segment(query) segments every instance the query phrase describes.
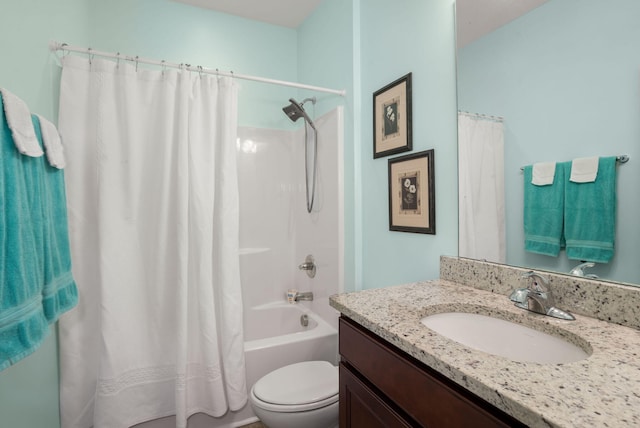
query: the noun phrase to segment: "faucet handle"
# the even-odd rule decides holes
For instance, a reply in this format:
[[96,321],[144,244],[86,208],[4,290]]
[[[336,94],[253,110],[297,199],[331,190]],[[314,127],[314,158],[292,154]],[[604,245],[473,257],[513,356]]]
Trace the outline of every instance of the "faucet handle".
[[541,292],[545,292],[546,288],[549,284],[549,278],[542,275],[533,271],[529,271],[521,275],[522,278],[531,279],[528,288],[535,291]]
[[302,264],[298,265],[298,269],[301,270],[306,271],[307,275],[311,278],[314,278],[316,274],[316,265],[314,259],[312,255],[307,255],[304,262]]

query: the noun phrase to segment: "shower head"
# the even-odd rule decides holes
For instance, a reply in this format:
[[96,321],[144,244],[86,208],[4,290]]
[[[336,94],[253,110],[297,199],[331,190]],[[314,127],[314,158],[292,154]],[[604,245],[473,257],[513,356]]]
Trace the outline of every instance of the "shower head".
[[[307,205],[307,211],[311,214],[313,207],[315,194],[317,171],[317,154],[318,150],[317,131],[313,122],[304,110],[303,105],[307,102],[316,103],[316,97],[305,98],[300,104],[293,98],[289,99],[290,104],[282,108],[284,112],[294,123],[302,116],[305,122],[304,132],[305,170],[306,193]],[[309,143],[308,135],[310,127],[313,131],[313,139]],[[309,166],[310,161],[313,161],[313,167]]]
[[291,103],[283,108],[284,113],[294,122],[298,120],[299,118],[304,116],[304,111],[301,104],[298,104],[294,99],[290,99]]
[[315,104],[317,98],[313,97],[304,99],[300,104],[294,98],[289,98],[290,104],[284,107],[283,108],[284,113],[294,122],[298,120],[301,116],[315,129],[313,123],[306,113],[303,107],[304,103],[309,101]]

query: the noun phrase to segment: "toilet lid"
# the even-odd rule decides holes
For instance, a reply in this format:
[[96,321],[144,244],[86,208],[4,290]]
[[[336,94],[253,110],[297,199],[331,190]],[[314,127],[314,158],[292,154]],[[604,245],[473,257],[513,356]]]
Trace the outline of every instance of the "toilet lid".
[[299,405],[317,402],[338,394],[338,368],[325,361],[309,361],[290,365],[278,369],[266,375],[255,383],[253,389],[255,396],[265,402],[281,405]]

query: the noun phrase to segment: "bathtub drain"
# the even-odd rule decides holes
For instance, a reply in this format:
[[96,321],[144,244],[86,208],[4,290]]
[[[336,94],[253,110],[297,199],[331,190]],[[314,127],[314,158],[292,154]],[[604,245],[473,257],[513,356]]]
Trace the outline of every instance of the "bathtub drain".
[[300,316],[300,322],[301,326],[306,327],[308,326],[309,322],[308,315],[306,314],[304,314]]

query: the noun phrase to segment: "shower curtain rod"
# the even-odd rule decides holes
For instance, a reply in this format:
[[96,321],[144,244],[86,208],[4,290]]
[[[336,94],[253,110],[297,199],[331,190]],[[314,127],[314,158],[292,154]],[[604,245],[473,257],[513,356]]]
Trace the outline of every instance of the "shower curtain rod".
[[463,111],[459,110],[458,113],[461,114],[473,117],[485,118],[486,119],[493,120],[499,122],[504,122],[504,117],[489,115],[480,113],[476,113],[465,111]]
[[342,96],[346,96],[346,90],[339,90],[315,86],[280,80],[273,79],[256,76],[239,74],[231,72],[225,72],[200,66],[193,66],[189,64],[181,64],[142,58],[123,55],[119,53],[114,53],[99,51],[89,48],[85,48],[73,46],[55,41],[51,41],[49,45],[50,50],[54,52],[59,51],[75,52],[89,55],[116,59],[120,59],[140,64],[145,64],[180,69],[185,69],[190,71],[221,76],[231,77],[244,80],[254,81],[309,90],[334,94]]
[[[623,164],[629,161],[630,157],[627,155],[620,155],[616,156],[616,161],[621,164]],[[525,167],[524,166],[519,169],[522,171],[523,171]]]

